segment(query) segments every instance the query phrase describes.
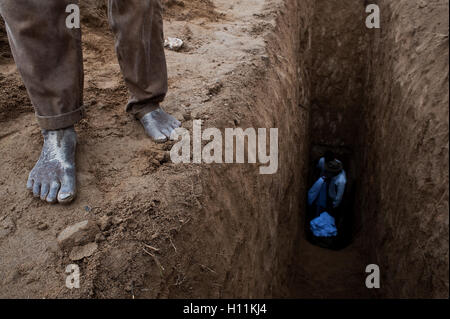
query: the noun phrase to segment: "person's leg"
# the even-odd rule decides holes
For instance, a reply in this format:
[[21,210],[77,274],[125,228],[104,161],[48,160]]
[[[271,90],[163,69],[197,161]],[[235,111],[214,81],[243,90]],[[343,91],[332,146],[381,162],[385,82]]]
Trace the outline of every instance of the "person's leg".
[[40,158],[36,165],[30,173],[27,186],[38,197],[49,202],[59,201],[63,203],[70,202],[75,196],[75,158],[76,137],[73,125],[81,119],[83,114],[82,106],[83,73],[82,64],[81,41],[81,33],[79,29],[67,29],[66,24],[67,15],[66,10],[67,5],[78,2],[74,0],[0,0],[0,13],[4,19],[13,56],[28,92],[36,113],[38,123],[42,129],[44,137],[44,144]]
[[161,109],[159,105],[163,100],[167,92],[167,72],[164,48],[162,9],[160,0],[109,0],[109,18],[111,26],[116,38],[116,50],[119,62],[125,81],[130,93],[130,98],[126,110],[140,120],[149,136],[158,141],[165,141],[175,128],[179,127],[181,123]]
[[66,24],[66,5],[78,2],[71,0],[0,0],[0,12],[4,19],[13,56],[35,109],[37,120],[41,128],[48,130],[62,129],[73,125],[82,118],[82,101],[83,77],[80,29],[67,29]]

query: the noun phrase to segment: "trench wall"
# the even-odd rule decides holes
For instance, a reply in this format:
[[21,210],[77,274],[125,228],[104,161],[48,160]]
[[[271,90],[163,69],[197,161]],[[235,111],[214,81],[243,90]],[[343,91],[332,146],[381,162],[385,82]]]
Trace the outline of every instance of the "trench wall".
[[215,260],[214,268],[223,270],[223,288],[220,293],[220,297],[272,297],[289,295],[288,284],[291,274],[289,270],[293,255],[299,248],[294,245],[301,225],[299,210],[304,204],[302,198],[298,196],[306,191],[305,177],[307,172],[308,136],[308,111],[303,107],[309,104],[309,75],[305,68],[308,63],[309,55],[297,55],[300,50],[307,53],[309,49],[311,33],[313,1],[277,1],[277,9],[271,11],[276,13],[276,28],[266,37],[267,51],[248,74],[243,89],[236,90],[237,86],[225,88],[224,96],[232,96],[232,102],[229,109],[221,117],[223,122],[217,122],[215,127],[227,127],[235,116],[241,118],[239,127],[279,128],[279,171],[273,175],[259,175],[257,165],[232,165],[210,166],[203,168],[206,175],[203,186],[205,196],[202,213],[198,220],[209,236],[197,239],[204,242],[200,249],[203,253],[216,254],[205,258]]
[[431,297],[448,297],[448,0],[425,1],[375,1],[381,8],[381,29],[367,29],[365,25],[367,1],[319,1],[315,2],[312,23],[311,59],[306,67],[310,76],[310,158],[314,159],[319,155],[317,146],[327,146],[339,151],[343,145],[349,156],[357,191],[355,216],[356,220],[355,233],[356,239],[366,251],[369,262],[377,263],[381,269],[383,289],[378,292],[380,297],[420,298]]
[[443,0],[425,1],[398,1],[380,0],[381,18],[381,29],[370,31],[371,48],[368,55],[368,66],[363,120],[361,127],[363,151],[359,159],[362,183],[358,197],[364,236],[372,262],[381,266],[383,297],[420,298],[448,298],[448,128],[448,1]]
[[367,34],[364,22],[365,18],[363,1],[347,0],[316,0],[312,23],[312,34],[311,53],[313,57],[309,66],[311,77],[311,144],[356,147],[357,142],[358,126],[364,94],[365,65],[367,42]]

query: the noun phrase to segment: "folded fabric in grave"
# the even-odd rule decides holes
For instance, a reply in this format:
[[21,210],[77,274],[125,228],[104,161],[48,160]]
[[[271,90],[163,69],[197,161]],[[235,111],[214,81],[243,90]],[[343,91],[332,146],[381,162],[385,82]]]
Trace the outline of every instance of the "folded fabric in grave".
[[317,237],[326,237],[337,236],[337,229],[335,225],[335,219],[326,212],[322,212],[320,216],[312,220],[311,220],[310,224],[312,233]]

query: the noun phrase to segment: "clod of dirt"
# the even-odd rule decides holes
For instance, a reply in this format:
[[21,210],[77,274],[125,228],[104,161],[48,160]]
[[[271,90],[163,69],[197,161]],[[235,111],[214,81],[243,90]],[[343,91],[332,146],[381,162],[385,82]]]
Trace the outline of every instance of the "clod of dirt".
[[98,224],[100,228],[102,231],[106,231],[111,227],[112,223],[112,217],[105,215],[99,218]]
[[57,240],[59,245],[62,250],[68,250],[76,246],[84,245],[91,242],[95,241],[95,237],[100,231],[96,223],[90,220],[86,220],[70,226],[66,228],[58,235]]
[[216,81],[208,87],[208,95],[213,96],[214,96],[220,93],[220,92],[223,87],[223,83],[219,81]]
[[106,240],[105,236],[101,233],[99,233],[96,235],[95,242],[98,243],[102,242]]
[[421,0],[423,1],[419,1],[418,6],[419,8],[423,8],[427,7],[428,4],[427,1]]
[[90,256],[97,250],[98,246],[98,244],[94,242],[81,246],[75,246],[70,253],[69,258],[73,261],[77,261]]
[[41,222],[37,225],[37,229],[41,231],[47,230],[48,229],[48,225],[45,223]]
[[191,113],[190,112],[187,112],[183,113],[183,116],[184,120],[188,121],[192,119]]

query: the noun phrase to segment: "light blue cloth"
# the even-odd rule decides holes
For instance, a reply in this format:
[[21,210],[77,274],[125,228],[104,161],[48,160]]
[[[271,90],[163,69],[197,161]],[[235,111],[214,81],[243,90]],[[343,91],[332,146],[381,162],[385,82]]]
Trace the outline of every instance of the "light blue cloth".
[[323,212],[320,216],[312,220],[310,223],[312,233],[317,237],[326,237],[337,236],[337,229],[335,225],[335,219],[326,212]]
[[317,197],[319,197],[315,205],[326,208],[327,195],[326,190],[326,184],[323,178],[321,177],[320,177],[311,188],[308,193],[308,204],[311,205],[315,201]]
[[[347,181],[346,177],[346,173],[343,169],[339,174],[333,177],[330,182],[329,190],[328,194],[329,196],[332,200],[333,207],[335,208],[339,206],[341,202],[344,192]],[[324,175],[325,171],[325,159],[323,156],[319,161],[317,167],[321,170],[321,174]],[[336,161],[340,162],[339,160]]]

